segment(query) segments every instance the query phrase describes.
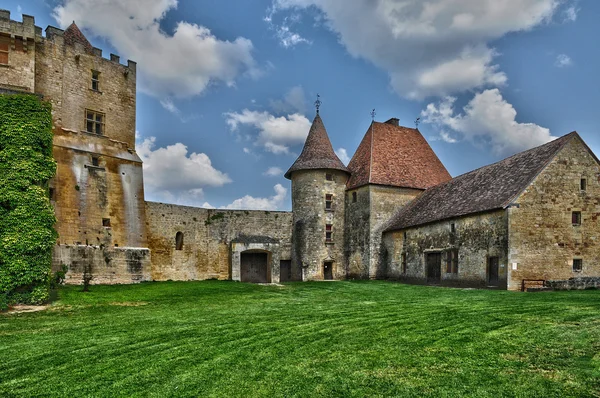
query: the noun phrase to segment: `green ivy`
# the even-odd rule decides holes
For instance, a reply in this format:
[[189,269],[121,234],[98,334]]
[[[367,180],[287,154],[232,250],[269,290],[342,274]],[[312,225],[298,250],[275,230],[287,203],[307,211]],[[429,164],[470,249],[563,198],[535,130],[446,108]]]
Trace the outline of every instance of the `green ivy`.
[[47,182],[55,175],[56,165],[52,155],[52,120],[50,103],[40,100],[36,95],[0,95],[0,303],[0,307],[15,303],[38,304],[48,300],[51,277],[51,267],[52,251],[57,235],[53,227],[56,221],[53,208],[49,200]]

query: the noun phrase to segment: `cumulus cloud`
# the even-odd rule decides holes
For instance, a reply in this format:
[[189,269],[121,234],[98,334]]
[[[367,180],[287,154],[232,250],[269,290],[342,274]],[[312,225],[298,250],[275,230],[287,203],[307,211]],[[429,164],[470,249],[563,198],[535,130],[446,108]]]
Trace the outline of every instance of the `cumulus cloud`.
[[335,149],[335,153],[342,162],[344,165],[348,165],[348,164],[350,161],[351,160],[345,148],[340,148],[336,150]]
[[240,37],[232,41],[219,40],[207,27],[183,21],[178,22],[172,34],[162,31],[159,23],[169,11],[177,7],[178,0],[105,0],[101,1],[89,0],[64,0],[54,9],[53,16],[63,29],[75,20],[79,27],[96,36],[105,38],[115,47],[118,52],[138,62],[139,66],[140,89],[161,99],[169,96],[178,97],[188,97],[202,93],[211,82],[221,82],[232,86],[240,75],[245,74],[255,77],[260,73],[252,56],[253,46],[250,40]]
[[259,210],[278,210],[282,207],[287,196],[287,189],[280,184],[274,185],[275,195],[267,198],[257,198],[247,195],[241,198],[235,200],[229,205],[222,207],[222,209],[236,209]]
[[178,143],[164,147],[155,149],[155,137],[149,137],[136,144],[137,153],[143,161],[144,179],[144,186],[147,196],[154,200],[187,205],[198,205],[204,196],[203,187],[219,187],[231,182],[228,175],[214,168],[209,157],[203,153],[194,153],[188,154],[188,149],[184,144]]
[[456,114],[454,109],[455,97],[448,97],[436,104],[431,102],[421,114],[424,122],[433,124],[440,128],[449,128],[460,134],[466,139],[476,144],[489,145],[494,153],[498,155],[508,155],[546,143],[556,138],[550,134],[550,130],[531,123],[520,123],[516,121],[517,113],[513,106],[504,99],[498,89],[491,89],[478,94],[465,106],[462,114]]
[[555,64],[555,66],[561,68],[568,67],[573,65],[573,61],[572,60],[568,55],[564,54],[559,54],[556,59]]
[[289,154],[291,146],[304,143],[310,129],[311,123],[305,116],[298,113],[291,114],[286,116],[277,117],[267,112],[251,111],[245,108],[241,113],[233,112],[225,113],[226,122],[229,126],[231,131],[235,132],[239,130],[240,126],[249,126],[259,132],[255,140],[255,144],[261,146],[267,151],[276,154]]
[[273,0],[273,9],[279,12],[315,7],[322,12],[328,27],[338,35],[340,41],[351,55],[369,60],[389,73],[392,86],[399,95],[414,99],[420,99],[430,96],[443,96],[485,86],[498,86],[506,83],[507,77],[494,62],[497,54],[489,43],[511,32],[526,31],[549,21],[566,0],[393,0],[357,0],[350,2],[346,0]]
[[282,176],[284,172],[283,171],[281,168],[277,167],[271,167],[262,174],[269,177],[277,177]]

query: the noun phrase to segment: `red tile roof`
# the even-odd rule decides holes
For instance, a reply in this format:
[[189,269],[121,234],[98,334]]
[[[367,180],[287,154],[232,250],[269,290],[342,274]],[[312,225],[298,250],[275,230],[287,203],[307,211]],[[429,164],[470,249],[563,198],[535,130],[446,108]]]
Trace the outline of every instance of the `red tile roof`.
[[349,190],[368,184],[374,184],[421,189],[426,189],[450,180],[451,176],[422,135],[417,129],[398,126],[391,121],[385,123],[373,122],[369,128],[351,161],[347,167],[352,175],[347,186]]
[[318,113],[313,122],[307,138],[302,152],[298,158],[284,176],[290,180],[293,172],[301,170],[314,169],[328,169],[344,171],[348,173],[348,170],[335,154],[324,125]]
[[66,44],[70,45],[74,45],[75,43],[79,43],[83,45],[86,51],[91,53],[93,51],[93,47],[87,39],[74,22],[64,31],[64,40]]

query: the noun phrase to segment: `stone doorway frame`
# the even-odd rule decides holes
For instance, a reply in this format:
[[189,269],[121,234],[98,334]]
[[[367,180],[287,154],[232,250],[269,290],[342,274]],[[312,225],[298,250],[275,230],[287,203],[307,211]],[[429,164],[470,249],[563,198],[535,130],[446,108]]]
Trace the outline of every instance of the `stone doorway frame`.
[[259,239],[252,239],[240,238],[232,241],[231,246],[231,279],[235,281],[241,281],[241,254],[244,252],[266,253],[268,255],[267,266],[267,278],[270,274],[270,283],[280,283],[280,245],[278,241],[269,238],[261,239],[262,242],[256,241]]

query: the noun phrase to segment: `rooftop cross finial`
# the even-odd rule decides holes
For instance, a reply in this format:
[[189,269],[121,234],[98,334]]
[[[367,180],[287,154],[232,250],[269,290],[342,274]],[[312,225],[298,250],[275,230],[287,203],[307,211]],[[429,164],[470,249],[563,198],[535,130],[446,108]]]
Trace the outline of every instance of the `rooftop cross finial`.
[[371,114],[372,120],[373,122],[374,120],[376,115],[376,111],[377,110],[373,109],[370,114]]
[[317,99],[314,104],[315,104],[316,109],[316,113],[319,114],[320,107],[322,103],[321,99],[320,101],[320,96],[321,95],[317,94]]
[[421,121],[421,119],[419,116],[415,121],[415,125],[417,130],[418,130],[419,125]]

